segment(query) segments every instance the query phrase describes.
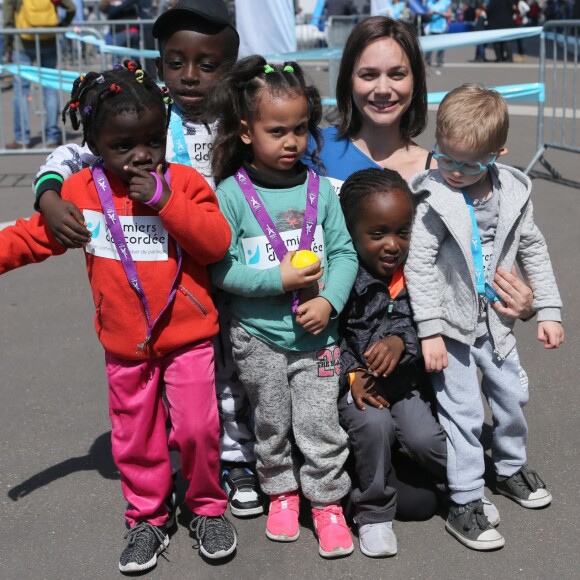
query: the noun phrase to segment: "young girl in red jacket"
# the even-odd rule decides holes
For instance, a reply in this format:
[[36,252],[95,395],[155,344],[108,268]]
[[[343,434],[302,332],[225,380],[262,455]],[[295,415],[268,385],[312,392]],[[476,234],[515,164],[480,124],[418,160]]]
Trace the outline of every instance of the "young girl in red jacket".
[[[214,382],[214,356],[211,338],[218,332],[217,314],[209,293],[208,264],[221,260],[230,245],[231,233],[214,194],[203,177],[190,167],[165,163],[168,112],[162,92],[135,62],[103,73],[91,72],[75,81],[70,100],[63,111],[63,122],[68,114],[75,130],[82,126],[84,139],[99,159],[95,165],[76,174],[64,183],[61,196],[79,206],[93,235],[85,248],[86,265],[95,305],[95,328],[105,351],[113,457],[120,472],[123,492],[129,505],[124,516],[130,529],[126,536],[128,543],[118,563],[122,573],[150,569],[168,544],[169,514],[164,502],[173,485],[165,425],[168,412],[172,420],[168,446],[181,452],[183,474],[190,484],[184,501],[193,513],[192,529],[203,555],[215,559],[229,556],[237,547],[233,526],[223,517],[228,499],[219,484],[219,423]],[[50,233],[41,213],[0,232],[0,273],[65,252]]]

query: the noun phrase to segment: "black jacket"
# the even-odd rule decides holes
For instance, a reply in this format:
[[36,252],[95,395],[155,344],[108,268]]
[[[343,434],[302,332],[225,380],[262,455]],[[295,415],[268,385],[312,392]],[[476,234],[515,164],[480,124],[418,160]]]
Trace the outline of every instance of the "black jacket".
[[[422,359],[419,340],[413,323],[411,307],[406,287],[392,300],[388,288],[384,281],[374,277],[363,265],[359,265],[359,271],[348,301],[342,313],[340,321],[341,379],[340,397],[348,391],[348,373],[358,368],[367,368],[364,353],[368,348],[383,338],[390,336],[400,336],[405,345],[405,350],[396,368],[387,378],[381,379],[388,399],[391,403],[404,397],[407,393],[423,384],[425,380],[424,364]],[[391,305],[393,310],[388,313]]]

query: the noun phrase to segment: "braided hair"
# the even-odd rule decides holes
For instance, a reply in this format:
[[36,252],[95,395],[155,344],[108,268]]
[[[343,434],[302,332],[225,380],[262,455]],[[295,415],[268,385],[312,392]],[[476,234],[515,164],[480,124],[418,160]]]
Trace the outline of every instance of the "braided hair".
[[219,120],[217,132],[212,151],[212,170],[217,183],[234,174],[244,161],[251,161],[251,147],[240,140],[240,130],[242,119],[251,125],[259,116],[260,92],[265,89],[273,96],[302,95],[306,98],[308,109],[308,131],[316,143],[314,150],[309,154],[314,164],[320,166],[318,155],[321,145],[321,137],[318,127],[322,117],[322,105],[318,90],[313,86],[306,83],[301,67],[296,62],[286,62],[282,65],[269,65],[262,56],[251,56],[237,62],[220,80],[208,97],[208,113]]
[[401,175],[397,172],[389,169],[369,168],[370,169],[360,170],[350,175],[341,186],[340,195],[340,201],[347,227],[350,232],[354,231],[357,221],[361,214],[360,208],[362,199],[378,194],[387,193],[393,190],[397,190],[407,195],[414,209],[416,207],[415,198],[412,194],[407,183]]
[[83,135],[83,145],[97,134],[100,129],[106,127],[107,118],[128,112],[139,115],[148,109],[156,107],[166,118],[166,126],[168,126],[170,115],[171,101],[166,88],[161,89],[141,67],[140,62],[126,60],[123,65],[117,65],[111,70],[103,72],[90,72],[80,76],[74,81],[70,99],[62,109],[62,120],[64,124],[68,115],[73,129],[78,130],[82,125]]

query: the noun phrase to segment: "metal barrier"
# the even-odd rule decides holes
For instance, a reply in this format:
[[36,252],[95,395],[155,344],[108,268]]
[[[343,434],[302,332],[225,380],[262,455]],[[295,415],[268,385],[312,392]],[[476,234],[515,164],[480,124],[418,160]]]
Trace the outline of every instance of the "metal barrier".
[[[156,44],[150,34],[153,20],[98,20],[78,23],[70,28],[0,29],[0,33],[4,38],[13,37],[14,51],[12,61],[0,64],[3,81],[13,76],[13,99],[9,101],[8,88],[2,90],[0,101],[0,117],[3,121],[0,131],[0,153],[20,154],[34,152],[50,152],[56,142],[67,142],[65,129],[60,120],[60,112],[68,99],[73,80],[82,72],[90,70],[104,70],[112,67],[114,63],[137,55],[150,74],[156,75],[154,58],[158,55]],[[23,49],[20,40],[21,33],[31,34],[36,38]],[[40,42],[40,35],[54,35],[54,44],[50,41]],[[16,149],[6,146],[12,142],[23,146]],[[119,45],[113,46],[107,44],[107,39],[116,41]],[[10,117],[14,123],[6,122]],[[143,58],[145,52],[149,58]]]
[[[537,152],[525,170],[527,175],[538,162],[547,169],[553,178],[562,180],[562,175],[548,162],[544,155],[549,148],[580,154],[580,145],[577,140],[578,124],[577,104],[579,85],[579,76],[578,65],[580,44],[580,20],[549,21],[544,25],[540,45],[540,83],[545,85],[546,96],[545,101],[539,103],[537,126]],[[552,120],[546,122],[548,115]]]

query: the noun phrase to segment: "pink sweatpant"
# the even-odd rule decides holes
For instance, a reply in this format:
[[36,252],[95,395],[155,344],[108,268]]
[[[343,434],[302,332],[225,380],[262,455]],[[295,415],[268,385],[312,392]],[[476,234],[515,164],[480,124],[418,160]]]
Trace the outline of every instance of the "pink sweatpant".
[[[214,366],[214,354],[212,342],[208,340],[184,347],[164,357],[147,361],[129,361],[106,354],[106,370],[109,386],[109,410],[112,426],[112,454],[120,473],[124,497],[130,505],[125,514],[129,526],[144,521],[157,526],[163,525],[168,517],[163,503],[172,488],[172,476],[168,447],[181,451],[181,473],[190,484],[185,497],[185,504],[197,515],[218,516],[225,512],[228,498],[219,484],[219,437],[220,429],[215,389]],[[167,442],[166,421],[168,409],[173,425]],[[163,399],[163,382],[169,409]]]

